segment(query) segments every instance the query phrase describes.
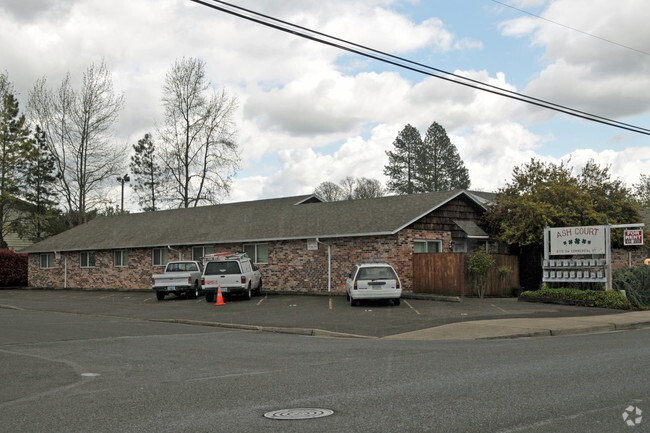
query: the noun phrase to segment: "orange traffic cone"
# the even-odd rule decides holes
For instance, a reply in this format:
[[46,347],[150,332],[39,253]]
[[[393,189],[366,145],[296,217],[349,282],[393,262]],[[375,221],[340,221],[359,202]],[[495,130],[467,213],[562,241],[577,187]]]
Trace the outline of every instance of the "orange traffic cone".
[[224,302],[222,293],[220,289],[219,288],[217,296],[217,300],[215,304],[213,304],[218,306],[221,305],[226,305],[226,303]]

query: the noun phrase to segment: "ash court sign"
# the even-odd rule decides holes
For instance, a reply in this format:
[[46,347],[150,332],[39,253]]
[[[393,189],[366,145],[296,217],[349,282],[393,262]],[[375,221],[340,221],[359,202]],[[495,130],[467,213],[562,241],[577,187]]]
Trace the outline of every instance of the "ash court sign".
[[580,226],[577,227],[548,228],[549,234],[548,240],[550,249],[549,251],[550,255],[566,255],[589,254],[606,254],[607,248],[607,231],[605,226]]

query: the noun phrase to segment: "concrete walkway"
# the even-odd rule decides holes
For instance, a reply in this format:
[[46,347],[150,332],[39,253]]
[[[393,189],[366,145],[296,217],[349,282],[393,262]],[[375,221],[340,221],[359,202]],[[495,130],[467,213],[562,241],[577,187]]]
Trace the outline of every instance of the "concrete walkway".
[[500,319],[459,322],[421,330],[384,337],[384,339],[405,340],[465,340],[533,337],[586,334],[640,328],[650,326],[650,311],[635,311],[628,313],[598,316],[524,319]]

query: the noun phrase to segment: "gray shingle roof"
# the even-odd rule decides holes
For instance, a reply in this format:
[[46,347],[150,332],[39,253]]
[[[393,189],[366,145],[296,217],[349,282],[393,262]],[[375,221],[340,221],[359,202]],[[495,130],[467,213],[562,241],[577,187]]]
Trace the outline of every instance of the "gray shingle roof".
[[281,240],[394,234],[457,196],[464,194],[479,205],[484,206],[477,197],[463,190],[334,202],[301,203],[309,201],[310,195],[224,204],[203,207],[101,217],[28,247],[22,252],[42,252],[138,248],[174,245],[192,245],[249,242]]

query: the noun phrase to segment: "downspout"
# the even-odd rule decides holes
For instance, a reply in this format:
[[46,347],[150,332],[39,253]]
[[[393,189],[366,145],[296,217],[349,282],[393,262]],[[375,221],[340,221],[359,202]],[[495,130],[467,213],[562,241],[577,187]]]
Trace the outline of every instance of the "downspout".
[[316,239],[317,243],[320,243],[327,246],[328,248],[328,292],[331,292],[331,245],[320,241],[318,237]]
[[178,253],[178,257],[179,257],[178,259],[179,261],[182,260],[182,255],[180,251],[172,248],[170,247],[172,246],[168,245],[167,248],[172,251],[174,251]]
[[[67,253],[64,257],[64,289],[67,289]],[[62,252],[58,252],[58,254],[56,250],[54,252],[54,258],[57,259],[57,255],[58,255],[60,259],[61,253]]]

